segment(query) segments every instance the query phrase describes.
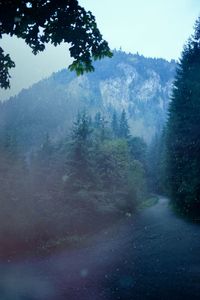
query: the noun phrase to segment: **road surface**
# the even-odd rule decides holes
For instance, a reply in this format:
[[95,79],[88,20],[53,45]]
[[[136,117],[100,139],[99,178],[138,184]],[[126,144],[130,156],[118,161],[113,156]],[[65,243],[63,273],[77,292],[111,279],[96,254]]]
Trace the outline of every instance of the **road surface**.
[[28,258],[17,261],[0,262],[0,300],[7,300],[107,300],[141,300],[150,299],[154,300],[193,299],[200,299],[200,226],[189,223],[179,218],[170,210],[167,199],[160,197],[159,202],[155,205],[121,222],[110,230],[104,230],[97,236],[93,237],[89,244],[79,249],[64,251],[44,258]]

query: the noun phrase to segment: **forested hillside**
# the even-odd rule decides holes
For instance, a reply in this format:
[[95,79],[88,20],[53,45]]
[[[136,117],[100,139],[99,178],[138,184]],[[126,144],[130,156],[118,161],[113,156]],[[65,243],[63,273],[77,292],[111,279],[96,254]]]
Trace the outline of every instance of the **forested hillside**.
[[[105,59],[95,64],[95,72],[79,77],[65,70],[53,74],[50,78],[43,80],[0,105],[0,160],[1,199],[2,203],[0,239],[5,245],[6,252],[13,247],[4,240],[5,233],[14,244],[18,243],[26,245],[25,240],[31,231],[30,247],[37,239],[37,245],[53,239],[68,239],[75,235],[79,237],[91,231],[95,231],[125,216],[132,214],[143,201],[149,197],[149,172],[147,160],[147,145],[152,139],[155,134],[160,134],[165,122],[176,64],[162,59],[146,58],[137,54],[127,54],[121,51],[114,51],[113,59]],[[12,231],[7,222],[8,215],[12,226]]]
[[176,65],[174,61],[168,62],[162,59],[158,59],[146,58],[137,54],[127,54],[121,51],[114,51],[114,55],[112,59],[105,59],[95,63],[95,72],[90,74],[78,77],[67,70],[63,70],[54,74],[49,78],[41,81],[29,89],[23,91],[17,96],[1,104],[0,115],[0,125],[1,132],[0,136],[5,133],[15,140],[19,148],[23,148],[26,152],[36,148],[41,145],[47,133],[52,139],[57,140],[64,137],[71,126],[76,114],[83,109],[87,110],[92,117],[99,111],[110,120],[114,111],[119,116],[123,108],[126,112],[129,122],[130,130],[133,135],[142,137],[148,142],[151,140],[155,133],[161,131],[166,117],[173,79]]

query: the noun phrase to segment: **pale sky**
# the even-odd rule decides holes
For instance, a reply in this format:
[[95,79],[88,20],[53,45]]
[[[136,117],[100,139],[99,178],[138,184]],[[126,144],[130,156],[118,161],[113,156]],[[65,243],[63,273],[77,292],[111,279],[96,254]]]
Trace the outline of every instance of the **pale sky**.
[[[79,3],[94,14],[99,28],[104,37],[109,43],[111,49],[118,49],[121,47],[123,51],[134,53],[138,52],[149,57],[161,57],[170,60],[179,58],[184,44],[193,32],[194,23],[200,12],[200,4],[199,0],[125,0],[121,1],[117,0],[79,0]],[[22,88],[26,88],[30,86],[34,83],[69,65],[70,59],[68,49],[66,45],[55,47],[48,45],[46,51],[36,56],[32,54],[30,49],[25,45],[24,41],[13,38],[4,37],[0,44],[4,50],[10,54],[12,58],[16,63],[16,68],[12,71],[11,88],[9,91],[0,90],[0,100],[3,100],[19,92]]]

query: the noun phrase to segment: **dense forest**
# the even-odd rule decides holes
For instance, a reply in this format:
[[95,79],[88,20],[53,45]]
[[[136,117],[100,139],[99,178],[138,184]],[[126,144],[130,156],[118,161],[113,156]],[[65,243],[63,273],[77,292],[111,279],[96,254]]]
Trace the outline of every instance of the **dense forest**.
[[194,34],[188,42],[183,51],[181,60],[177,70],[177,73],[174,85],[172,101],[169,110],[169,117],[167,127],[167,135],[166,139],[167,149],[167,170],[170,193],[175,204],[187,213],[194,212],[200,213],[200,187],[199,183],[200,173],[200,132],[199,128],[200,110],[200,34],[200,18],[196,23]]
[[[56,241],[65,237],[80,236],[99,229],[135,212],[139,204],[147,198],[146,167],[146,144],[141,138],[131,136],[126,114],[124,110],[119,114],[115,113],[109,121],[99,112],[93,118],[85,111],[78,113],[71,129],[67,136],[58,142],[51,140],[47,133],[40,148],[28,155],[18,150],[13,128],[12,135],[5,135],[1,144],[1,165],[0,169],[1,183],[1,229],[0,236],[1,242],[5,237],[9,243],[5,248],[7,252],[12,243],[21,243],[28,238],[27,247],[37,240],[38,245],[56,237]],[[30,229],[32,233],[30,238]]]
[[1,158],[0,171],[2,208],[0,215],[1,222],[0,233],[0,239],[4,244],[5,253],[19,245],[30,249],[35,242],[40,249],[45,244],[54,245],[60,241],[71,242],[90,233],[95,232],[133,214],[148,202],[155,190],[151,178],[154,178],[149,161],[156,161],[149,158],[149,144],[155,133],[159,135],[165,122],[169,99],[176,63],[158,59],[147,58],[138,54],[130,54],[120,51],[114,51],[113,58],[95,62],[95,72],[79,77],[65,69],[21,92],[16,96],[0,104],[0,144]]
[[161,133],[154,138],[149,149],[149,157],[154,158],[153,164],[150,159],[150,164],[149,168],[151,176],[151,183],[155,190],[160,193],[164,193],[170,196],[173,207],[178,211],[188,216],[195,217],[199,216],[200,212],[200,186],[199,182],[200,174],[200,133],[199,129],[200,109],[200,105],[199,101],[200,97],[200,19],[198,19],[195,25],[195,31],[184,48],[181,59],[178,65],[173,88],[171,101],[169,106],[168,119],[166,125]]

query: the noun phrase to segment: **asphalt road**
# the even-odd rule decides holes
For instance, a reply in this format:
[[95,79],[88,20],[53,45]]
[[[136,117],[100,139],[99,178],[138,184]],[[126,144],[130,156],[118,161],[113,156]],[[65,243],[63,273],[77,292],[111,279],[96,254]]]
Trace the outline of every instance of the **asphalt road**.
[[9,260],[0,264],[0,300],[97,300],[104,299],[108,300],[127,299],[136,300],[141,299],[163,300],[182,299],[200,299],[200,226],[189,223],[179,218],[170,210],[167,199],[160,197],[158,204],[139,213],[116,225],[110,230],[104,231],[92,238],[88,245],[81,248],[63,252],[41,258],[36,257],[18,261]]

